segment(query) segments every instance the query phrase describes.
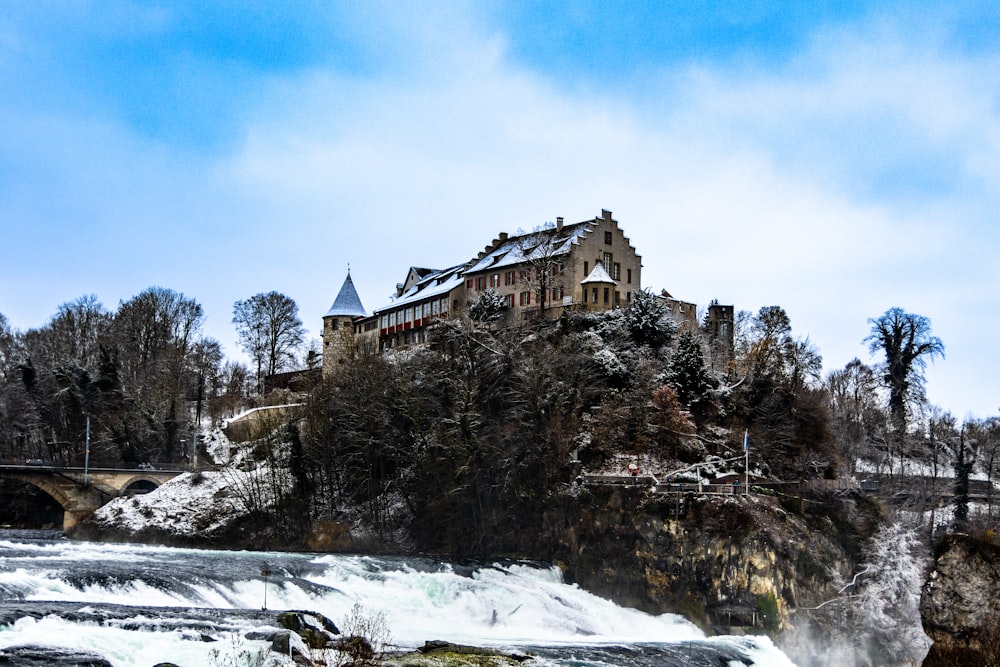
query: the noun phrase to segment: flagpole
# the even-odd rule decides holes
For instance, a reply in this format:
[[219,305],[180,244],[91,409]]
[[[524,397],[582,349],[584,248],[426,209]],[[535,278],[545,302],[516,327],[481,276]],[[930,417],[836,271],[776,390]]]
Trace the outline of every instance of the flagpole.
[[745,463],[745,486],[744,493],[749,493],[749,460],[748,437],[748,430],[745,429],[744,441]]

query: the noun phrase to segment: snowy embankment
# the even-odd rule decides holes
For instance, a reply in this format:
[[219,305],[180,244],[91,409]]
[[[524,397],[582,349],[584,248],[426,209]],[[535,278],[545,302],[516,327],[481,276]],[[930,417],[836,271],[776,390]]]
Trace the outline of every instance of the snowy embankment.
[[[229,533],[251,509],[268,506],[275,477],[267,462],[252,461],[252,447],[232,444],[221,428],[216,428],[205,437],[205,450],[212,461],[196,470],[182,473],[149,493],[116,498],[97,510],[81,529],[81,535],[89,538],[106,537],[113,539],[197,544],[206,543]],[[250,490],[256,491],[251,499]]]
[[178,536],[211,535],[224,528],[242,514],[237,501],[230,492],[230,474],[218,471],[185,472],[150,493],[115,499],[96,511],[91,520],[97,527],[111,529],[117,532],[138,534],[150,530]]

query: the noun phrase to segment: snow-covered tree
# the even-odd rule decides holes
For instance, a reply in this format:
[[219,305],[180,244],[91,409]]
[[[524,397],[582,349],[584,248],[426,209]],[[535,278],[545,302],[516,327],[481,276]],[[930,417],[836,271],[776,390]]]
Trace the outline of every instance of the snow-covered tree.
[[695,413],[700,414],[704,403],[708,400],[709,392],[717,384],[706,368],[701,344],[696,335],[686,331],[679,337],[677,348],[672,357],[667,377],[676,390],[680,402]]
[[667,315],[667,306],[660,298],[647,290],[638,290],[633,293],[632,302],[625,314],[626,327],[637,345],[647,345],[655,349],[662,347],[670,342],[676,333],[676,326]]
[[503,296],[493,288],[486,288],[472,303],[469,307],[469,316],[471,320],[487,323],[496,321],[503,317],[508,308]]

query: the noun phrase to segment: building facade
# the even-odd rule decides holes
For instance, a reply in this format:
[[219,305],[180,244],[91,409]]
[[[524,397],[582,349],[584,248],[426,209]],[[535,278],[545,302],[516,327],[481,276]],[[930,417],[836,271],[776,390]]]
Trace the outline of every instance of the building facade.
[[[595,218],[567,225],[560,217],[555,222],[535,231],[513,235],[501,233],[472,260],[441,270],[411,266],[403,282],[397,284],[395,297],[388,303],[366,314],[349,276],[324,320],[323,339],[323,375],[328,376],[346,359],[360,353],[372,353],[427,342],[428,328],[438,320],[467,312],[468,307],[492,289],[505,303],[507,323],[537,318],[556,318],[568,309],[594,311],[629,307],[634,292],[642,288],[642,260],[609,211],[605,210]],[[663,294],[676,320],[697,324],[696,307]]]

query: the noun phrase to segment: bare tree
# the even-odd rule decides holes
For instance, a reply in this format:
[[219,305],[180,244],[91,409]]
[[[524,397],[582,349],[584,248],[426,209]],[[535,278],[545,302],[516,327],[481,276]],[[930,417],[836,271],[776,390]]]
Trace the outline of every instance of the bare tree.
[[173,461],[179,444],[179,435],[191,431],[186,409],[190,390],[196,386],[197,366],[194,355],[204,317],[201,305],[181,293],[161,287],[150,287],[120,306],[111,323],[105,347],[107,360],[102,360],[101,382],[117,404],[115,417],[108,425],[123,460],[133,462],[154,457],[153,446],[159,446],[162,461]]
[[972,422],[967,426],[979,442],[978,449],[980,453],[980,464],[987,477],[987,495],[988,519],[992,523],[994,508],[994,484],[1000,472],[1000,418],[992,417],[984,420]]
[[264,378],[286,368],[289,363],[294,361],[297,351],[304,339],[304,327],[298,316],[298,305],[289,297],[273,291],[259,294],[235,303],[233,320],[241,346],[255,363],[259,392],[263,392]]
[[549,224],[521,234],[517,239],[518,252],[522,255],[526,265],[522,272],[521,279],[533,285],[540,311],[544,313],[552,300],[552,291],[562,289],[563,263],[568,253],[568,243],[571,236],[568,232]]
[[880,445],[883,441],[884,417],[877,392],[878,384],[874,371],[858,359],[854,359],[842,369],[830,372],[826,381],[826,387],[832,409],[833,427],[836,433],[835,441],[840,445],[847,468],[844,472],[849,475],[854,473],[858,459],[863,458],[874,462],[879,469],[886,460],[887,452],[881,451]]
[[907,403],[914,399],[922,400],[924,376],[922,371],[928,359],[932,360],[938,356],[944,357],[944,344],[938,337],[932,336],[930,320],[924,316],[908,313],[899,308],[892,308],[878,318],[868,320],[872,326],[871,333],[864,339],[873,355],[881,353],[884,357],[883,368],[884,372],[883,381],[889,392],[889,409],[893,427],[900,436],[906,431],[907,419]]

